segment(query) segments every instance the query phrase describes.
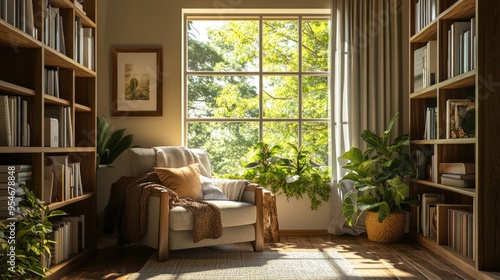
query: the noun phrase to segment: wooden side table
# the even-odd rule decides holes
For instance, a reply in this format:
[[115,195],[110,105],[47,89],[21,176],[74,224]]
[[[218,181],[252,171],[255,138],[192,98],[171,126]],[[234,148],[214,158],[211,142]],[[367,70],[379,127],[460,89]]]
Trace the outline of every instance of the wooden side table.
[[263,197],[263,216],[264,222],[263,220],[264,230],[264,242],[280,242],[279,233],[279,229],[277,212],[276,201],[276,196],[272,192],[268,190],[264,190]]

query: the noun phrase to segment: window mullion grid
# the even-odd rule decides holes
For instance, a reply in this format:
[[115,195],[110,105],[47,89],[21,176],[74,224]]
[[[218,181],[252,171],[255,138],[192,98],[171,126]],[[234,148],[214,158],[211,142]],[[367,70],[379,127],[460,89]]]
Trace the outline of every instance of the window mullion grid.
[[298,113],[298,147],[302,147],[302,104],[303,106],[302,97],[302,43],[302,16],[299,16],[298,21],[298,56],[299,61],[298,62],[298,104],[299,108]]
[[259,90],[258,88],[259,96],[259,130],[258,128],[259,134],[259,139],[263,141],[263,85],[263,16],[259,16],[259,75]]

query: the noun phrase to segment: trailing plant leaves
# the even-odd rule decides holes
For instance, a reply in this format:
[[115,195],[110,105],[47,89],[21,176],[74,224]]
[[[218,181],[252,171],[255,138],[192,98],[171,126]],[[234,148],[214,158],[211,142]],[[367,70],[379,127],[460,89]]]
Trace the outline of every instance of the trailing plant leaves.
[[[266,188],[270,188],[273,193],[282,193],[288,198],[293,198],[301,199],[305,193],[310,200],[310,206],[312,210],[316,210],[322,203],[322,201],[328,201],[331,190],[331,171],[327,166],[319,164],[313,164],[310,152],[293,144],[286,145],[291,149],[292,156],[288,157],[280,154],[284,148],[280,145],[271,146],[261,141],[254,145],[252,150],[247,153],[250,162],[243,165],[246,169],[243,175],[245,179],[250,180]],[[289,150],[286,154],[290,154]]]

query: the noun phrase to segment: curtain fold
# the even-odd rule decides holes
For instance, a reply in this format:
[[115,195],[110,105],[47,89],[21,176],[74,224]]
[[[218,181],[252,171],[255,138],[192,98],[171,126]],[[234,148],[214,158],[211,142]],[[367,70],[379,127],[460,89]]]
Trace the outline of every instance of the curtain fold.
[[[401,0],[332,0],[332,75],[331,79],[333,91],[332,106],[332,122],[334,126],[332,138],[333,171],[334,185],[331,196],[331,215],[328,229],[329,233],[338,235],[347,233],[357,235],[364,231],[364,220],[354,227],[347,226],[341,210],[342,198],[345,193],[352,189],[352,184],[344,184],[338,188],[338,183],[344,172],[340,166],[346,163],[337,161],[338,157],[353,146],[358,147],[363,150],[367,147],[361,140],[359,136],[364,129],[369,129],[376,133],[382,133],[392,116],[404,109],[402,94],[403,87],[402,70],[402,34],[401,30],[402,16],[402,9]],[[398,135],[403,132],[403,122],[399,121],[392,130]]]

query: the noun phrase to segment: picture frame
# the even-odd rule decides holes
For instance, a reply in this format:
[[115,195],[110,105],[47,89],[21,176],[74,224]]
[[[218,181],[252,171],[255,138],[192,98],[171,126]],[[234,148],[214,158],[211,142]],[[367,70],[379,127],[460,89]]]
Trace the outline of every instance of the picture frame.
[[112,48],[112,98],[111,110],[112,116],[162,116],[162,48]]

